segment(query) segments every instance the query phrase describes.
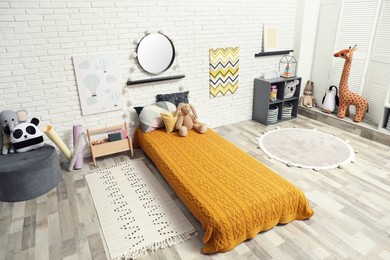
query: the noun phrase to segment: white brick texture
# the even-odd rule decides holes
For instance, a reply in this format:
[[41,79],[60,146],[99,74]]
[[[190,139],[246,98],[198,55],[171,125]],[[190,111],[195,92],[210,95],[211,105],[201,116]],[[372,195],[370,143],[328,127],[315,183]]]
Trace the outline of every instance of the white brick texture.
[[[190,0],[163,0],[67,1],[12,0],[0,2],[0,110],[8,109],[17,110],[23,108],[29,110],[29,118],[38,117],[41,121],[41,129],[50,123],[69,147],[72,147],[72,125],[81,123],[84,128],[92,128],[103,127],[122,122],[125,114],[130,114],[124,120],[139,122],[132,107],[149,104],[155,101],[155,94],[177,92],[181,90],[190,90],[190,102],[196,107],[200,120],[213,127],[250,119],[252,114],[253,86],[254,78],[271,69],[277,69],[280,56],[272,56],[255,58],[254,54],[262,50],[262,28],[264,23],[278,23],[281,33],[280,49],[292,49],[294,37],[296,1],[274,0]],[[98,53],[116,50],[119,54],[121,82],[124,96],[124,109],[120,111],[83,116],[81,110],[72,60],[73,55]],[[133,40],[141,38],[146,30],[152,32],[163,31],[174,43],[178,55],[176,59],[179,65],[178,71],[169,70],[163,75],[186,74],[184,79],[129,86],[125,85],[130,75],[130,68],[135,63],[137,69],[130,77],[135,78],[149,77],[140,70],[136,62],[128,56],[137,48]],[[240,46],[239,88],[235,94],[214,98],[209,96],[209,48]],[[83,153],[90,154],[86,146]]]

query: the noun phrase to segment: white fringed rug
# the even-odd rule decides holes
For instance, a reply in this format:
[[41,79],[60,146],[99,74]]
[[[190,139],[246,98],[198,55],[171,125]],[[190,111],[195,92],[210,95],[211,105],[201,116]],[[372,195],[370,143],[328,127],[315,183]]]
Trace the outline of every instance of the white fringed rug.
[[177,244],[183,241],[190,239],[190,235],[195,232],[194,228],[186,218],[151,172],[141,160],[133,160],[110,167],[98,169],[88,173],[85,177],[89,187],[108,249],[111,259],[131,259],[136,258],[144,254],[148,251],[154,251],[158,249]]
[[352,147],[345,141],[335,136],[315,130],[294,128],[287,128],[285,129],[277,129],[266,133],[259,138],[258,139],[259,147],[267,154],[269,158],[278,160],[290,166],[313,169],[315,170],[337,168],[337,167],[341,168],[345,165],[354,161],[355,153]]

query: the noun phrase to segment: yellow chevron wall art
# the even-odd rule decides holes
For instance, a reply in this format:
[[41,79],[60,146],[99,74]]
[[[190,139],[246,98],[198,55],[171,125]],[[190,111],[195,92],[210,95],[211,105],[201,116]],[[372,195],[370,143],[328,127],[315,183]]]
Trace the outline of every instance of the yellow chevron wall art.
[[239,75],[239,47],[228,47],[226,48],[222,48],[210,49],[209,56],[210,54],[210,94],[212,97],[221,96],[228,94],[233,94],[238,89]]

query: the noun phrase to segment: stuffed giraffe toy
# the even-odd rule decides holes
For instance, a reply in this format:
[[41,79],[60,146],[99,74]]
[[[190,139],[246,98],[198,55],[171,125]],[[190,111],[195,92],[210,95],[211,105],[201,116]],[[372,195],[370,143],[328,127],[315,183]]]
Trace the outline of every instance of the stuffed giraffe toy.
[[345,59],[344,67],[342,73],[340,80],[339,89],[339,99],[338,118],[344,118],[344,116],[349,116],[349,106],[354,105],[356,109],[355,115],[353,120],[356,122],[360,122],[363,118],[366,112],[368,112],[368,102],[364,97],[352,92],[348,88],[348,80],[352,62],[353,53],[356,49],[356,44],[353,48],[349,47],[348,49],[344,49],[334,54],[334,57],[340,57]]

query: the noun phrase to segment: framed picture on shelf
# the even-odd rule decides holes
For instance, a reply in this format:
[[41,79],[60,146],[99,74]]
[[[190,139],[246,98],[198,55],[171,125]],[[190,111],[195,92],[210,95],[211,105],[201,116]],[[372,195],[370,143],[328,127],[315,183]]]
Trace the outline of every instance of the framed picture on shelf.
[[279,26],[276,24],[264,24],[263,27],[263,52],[275,51],[279,50],[279,37],[280,39],[279,32]]

